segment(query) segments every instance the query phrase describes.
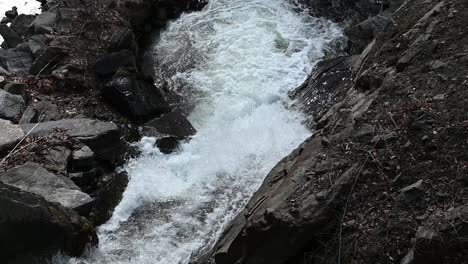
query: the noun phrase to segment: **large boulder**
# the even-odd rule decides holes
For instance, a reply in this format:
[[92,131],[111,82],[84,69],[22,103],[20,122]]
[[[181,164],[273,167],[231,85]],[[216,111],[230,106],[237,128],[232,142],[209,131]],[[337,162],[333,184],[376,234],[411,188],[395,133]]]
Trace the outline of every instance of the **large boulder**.
[[43,259],[54,255],[60,251],[71,256],[79,256],[88,244],[95,244],[97,241],[97,237],[91,225],[84,219],[71,210],[66,209],[58,204],[48,202],[41,197],[0,182],[0,257],[3,263],[46,263]]
[[196,133],[196,129],[192,125],[187,119],[187,118],[178,111],[172,111],[174,112],[167,113],[146,123],[141,129],[140,133],[142,136],[155,137],[156,139],[156,145],[162,153],[169,154],[176,150],[179,146],[180,142],[192,136]]
[[37,16],[30,26],[36,35],[37,34],[46,34],[53,33],[55,30],[56,13],[54,12],[43,12]]
[[[337,226],[336,210],[342,205],[343,198],[349,191],[353,177],[358,171],[357,167],[350,164],[343,164],[341,169],[333,168],[334,159],[323,159],[329,151],[326,146],[327,139],[314,135],[272,169],[259,189],[242,212],[232,221],[221,236],[214,249],[214,256],[217,264],[232,264],[236,263],[251,264],[274,264],[293,263],[297,253],[307,246],[322,240],[326,235]],[[331,178],[336,172],[340,172],[337,177]]]
[[22,40],[19,35],[15,32],[9,27],[5,24],[0,24],[0,34],[3,38],[7,44],[9,48],[14,48],[22,42]]
[[9,121],[1,119],[0,120],[0,153],[5,151],[13,147],[23,138],[25,134],[21,128],[20,126],[14,124]]
[[29,162],[25,164],[14,168],[0,174],[0,181],[20,189],[43,197],[48,201],[54,203],[58,203],[67,208],[74,209],[78,209],[85,206],[92,201],[91,197],[83,192],[69,179],[60,175],[56,175],[48,171],[39,164]]
[[126,67],[135,68],[136,62],[133,53],[128,50],[123,50],[107,54],[95,63],[94,69],[95,73],[101,76],[106,76],[114,74],[119,68]]
[[170,112],[169,106],[164,96],[162,91],[155,86],[152,79],[139,76],[116,76],[104,86],[101,92],[105,100],[119,111],[128,116],[136,120],[146,120],[164,113]]
[[9,10],[4,13],[7,18],[14,19],[18,16],[17,7],[13,6],[11,10]]
[[30,27],[31,23],[35,20],[35,15],[31,15],[21,14],[13,20],[10,26],[10,28],[20,36],[20,37],[25,39],[31,36],[33,33]]
[[187,119],[187,118],[177,111],[171,111],[173,112],[163,114],[159,117],[152,120],[146,123],[145,126],[151,127],[155,128],[158,132],[162,134],[171,135],[176,137],[185,138],[193,135],[196,133],[196,129],[192,125]]
[[13,73],[20,77],[25,77],[29,75],[29,71],[31,67],[33,61],[32,60],[31,53],[27,44],[28,43],[24,43],[17,46],[16,48],[5,50],[0,49],[0,66],[11,73]]
[[92,219],[94,225],[99,225],[103,224],[111,218],[114,208],[118,205],[121,200],[128,183],[128,175],[124,172],[110,173],[100,177],[97,183],[97,189],[91,195],[94,199],[91,211],[88,217]]
[[97,159],[114,163],[120,163],[124,148],[124,143],[121,139],[121,133],[119,127],[114,123],[82,118],[84,119],[66,119],[35,124],[22,124],[21,126],[24,131],[32,136],[45,136],[59,132],[63,132],[90,147],[96,155]]
[[25,103],[23,99],[20,95],[17,95],[11,94],[3,90],[0,90],[0,118],[9,119],[13,119],[17,118],[21,115],[24,110],[25,106]]

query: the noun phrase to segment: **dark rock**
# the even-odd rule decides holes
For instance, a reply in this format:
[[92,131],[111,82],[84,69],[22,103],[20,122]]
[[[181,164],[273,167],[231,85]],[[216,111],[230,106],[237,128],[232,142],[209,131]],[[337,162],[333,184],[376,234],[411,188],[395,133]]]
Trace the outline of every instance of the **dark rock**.
[[30,73],[35,75],[49,73],[51,69],[67,55],[69,51],[69,47],[67,46],[70,42],[70,37],[65,36],[61,36],[52,41],[47,47],[36,59],[31,66]]
[[47,169],[63,174],[67,173],[67,168],[71,153],[71,150],[62,144],[55,144],[49,147],[45,152],[45,160],[47,161],[46,165],[45,165]]
[[297,100],[303,110],[317,121],[320,117],[326,111],[334,104],[344,98],[347,91],[353,86],[352,75],[350,68],[350,66],[354,63],[355,57],[343,56],[333,58],[324,60],[318,63],[312,72],[312,73],[304,83],[292,92],[290,93],[290,97]]
[[109,49],[110,52],[117,52],[123,50],[127,50],[132,51],[136,53],[137,49],[137,45],[133,31],[128,29],[124,29],[116,32],[112,35],[110,42]]
[[102,76],[106,76],[114,74],[118,69],[123,67],[127,67],[135,68],[136,64],[135,59],[133,53],[128,50],[120,50],[122,51],[111,53],[106,55],[101,59],[96,62],[94,69],[95,73]]
[[22,113],[24,111],[25,103],[22,97],[18,95],[14,95],[7,92],[3,90],[0,90],[0,118],[8,119],[11,120],[19,117]]
[[15,19],[18,16],[17,7],[15,7],[15,6],[11,8],[13,9],[5,12],[5,16],[11,19]]
[[82,9],[74,8],[58,8],[57,11],[56,28],[58,32],[64,34],[68,34],[72,32],[73,28],[73,27],[76,23],[80,23],[80,18],[84,16],[84,15],[81,10]]
[[31,23],[35,20],[36,15],[29,15],[21,14],[13,20],[10,26],[11,29],[18,34],[21,38],[26,39],[30,37],[34,33],[30,27]]
[[92,218],[93,222],[96,226],[104,223],[109,220],[115,207],[118,205],[127,186],[128,182],[128,175],[124,172],[119,172],[106,175],[99,181],[98,186],[98,190],[91,195],[94,197],[93,208],[90,214],[90,218]]
[[97,237],[94,231],[86,220],[71,210],[66,209],[57,204],[50,203],[41,197],[4,184],[0,182],[0,224],[0,257],[3,263],[36,263],[37,258],[47,258],[61,251],[66,254],[73,256],[79,256],[88,244],[95,244],[97,241]]
[[195,128],[191,124],[179,111],[174,111],[169,113],[164,114],[160,117],[152,120],[145,124],[140,130],[140,135],[148,137],[156,137],[156,145],[162,153],[167,154],[174,152],[182,141],[195,134],[196,132]]
[[340,0],[300,0],[300,2],[307,4],[310,8],[312,14],[316,17],[324,17],[331,20],[335,22],[343,22],[345,21],[354,24],[368,18],[369,17],[378,14],[381,10],[381,5],[379,2],[370,0],[344,1]]
[[383,31],[386,26],[392,22],[391,18],[383,15],[377,15],[363,21],[360,23],[346,30],[346,34],[350,43],[351,47],[349,47],[350,51],[349,50],[350,54],[360,54],[365,48],[372,40],[378,34]]
[[42,12],[42,13],[37,16],[36,16],[35,20],[31,23],[31,27],[35,34],[49,34],[54,32],[55,30],[56,13],[54,12]]
[[15,32],[9,27],[5,24],[0,24],[0,34],[3,38],[7,44],[9,48],[14,48],[22,42],[22,40],[19,35]]
[[66,114],[61,111],[57,105],[52,102],[48,100],[43,100],[34,105],[29,106],[24,112],[19,122],[21,124],[37,123],[42,122],[52,121],[56,121],[66,117]]
[[39,115],[40,115],[36,110],[31,107],[27,107],[19,121],[19,124],[26,124],[33,123],[37,123],[39,119]]
[[73,173],[69,173],[68,176],[71,180],[85,192],[89,194],[95,192],[98,188],[99,179],[104,175],[104,170],[98,167],[87,171],[77,172]]
[[183,140],[183,138],[176,137],[172,136],[167,136],[169,137],[163,137],[156,140],[156,145],[161,152],[165,154],[169,154],[173,152],[177,149],[179,145],[181,140]]
[[46,122],[40,123],[36,126],[35,124],[25,124],[21,125],[23,131],[29,132],[34,126],[34,128],[30,133],[31,136],[46,136],[57,132],[57,131],[63,131],[71,137],[80,141],[91,148],[96,153],[96,157],[98,160],[107,161],[113,163],[120,163],[125,146],[120,137],[121,136],[120,129],[114,123],[97,121],[98,120],[86,119],[62,119],[64,120]]
[[419,181],[415,183],[400,190],[399,200],[400,198],[400,200],[408,203],[423,198],[426,192],[426,189],[423,181],[419,179]]
[[196,134],[196,129],[192,125],[187,119],[187,118],[177,111],[172,112],[163,114],[161,117],[153,119],[145,124],[145,126],[152,127],[156,129],[160,133],[177,137],[182,138],[188,137]]
[[7,42],[5,41],[3,41],[0,46],[0,50],[4,49],[2,50],[7,50],[11,47],[9,47]]
[[105,100],[116,109],[126,115],[136,120],[147,120],[152,117],[157,116],[170,111],[169,105],[163,95],[162,91],[155,86],[152,79],[138,76],[116,76],[104,86],[101,92]]
[[15,146],[25,135],[23,131],[20,126],[14,124],[9,121],[1,119],[0,120],[0,153],[1,153]]
[[12,22],[12,19],[11,19],[7,17],[3,17],[1,21],[0,20],[0,24],[7,24]]
[[413,59],[420,51],[418,48],[411,48],[407,50],[406,50],[399,59],[396,66],[397,71],[400,72],[404,71],[410,64],[411,66],[411,62]]
[[29,75],[29,71],[32,64],[32,60],[31,53],[27,44],[19,44],[16,48],[5,50],[0,50],[0,67],[2,67],[6,70],[10,72],[15,74],[20,77],[25,77]]
[[7,92],[14,95],[18,95],[24,98],[26,97],[26,90],[28,87],[28,85],[24,83],[14,82],[7,82],[3,88],[6,92]]
[[3,183],[11,185],[24,191],[30,192],[43,197],[49,202],[58,203],[67,208],[74,209],[84,206],[92,201],[91,197],[83,192],[69,179],[65,177],[53,174],[48,171],[38,164],[29,162],[25,164],[14,168],[0,174],[0,179]]
[[46,36],[44,35],[34,35],[36,36],[32,36],[28,41],[29,48],[35,58],[37,58],[45,49],[47,45],[46,44]]
[[465,250],[468,245],[468,224],[465,219],[468,219],[468,206],[466,204],[452,209],[445,213],[442,212],[442,216],[435,214],[428,219],[424,224],[417,229],[413,247],[404,259],[408,261],[406,263],[417,264],[430,264],[445,263],[446,257],[451,256],[456,256]]
[[89,147],[85,146],[80,149],[73,152],[71,158],[69,167],[69,171],[74,172],[84,171],[88,171],[92,169],[97,163],[95,159],[95,154]]
[[364,71],[357,77],[355,81],[356,87],[357,88],[364,91],[379,88],[382,84],[384,80],[385,76],[384,74],[376,70],[372,69],[369,69]]
[[[359,170],[353,165],[339,176],[330,187],[322,187],[314,186],[315,180],[310,180],[304,172],[315,171],[315,167],[323,154],[322,139],[318,136],[313,136],[272,169],[260,188],[254,195],[246,207],[229,225],[219,239],[214,249],[214,256],[217,264],[247,263],[270,264],[295,263],[290,261],[292,257],[306,246],[321,240],[321,236],[335,229],[337,225],[336,210],[341,198],[348,193],[353,176]],[[331,164],[326,164],[325,168],[331,170]]]

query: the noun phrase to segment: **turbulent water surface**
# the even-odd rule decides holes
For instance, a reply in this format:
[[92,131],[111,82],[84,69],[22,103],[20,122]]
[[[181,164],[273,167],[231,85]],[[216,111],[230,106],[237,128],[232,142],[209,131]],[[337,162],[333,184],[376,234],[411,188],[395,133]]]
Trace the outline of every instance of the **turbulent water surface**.
[[144,154],[136,160],[129,162],[125,168],[129,173],[130,181],[122,201],[115,211],[111,220],[99,229],[100,246],[76,263],[104,263],[171,264],[188,263],[213,245],[225,225],[240,211],[274,165],[311,134],[302,124],[301,115],[288,108],[287,92],[304,81],[312,66],[322,55],[324,47],[341,34],[335,26],[323,20],[308,17],[294,5],[284,0],[213,0],[203,11],[185,15],[173,22],[161,36],[154,48],[158,74],[168,77],[179,93],[190,96],[196,105],[189,118],[199,132],[190,142],[183,144],[176,153],[166,156],[153,147],[154,139],[146,138],[139,144]]

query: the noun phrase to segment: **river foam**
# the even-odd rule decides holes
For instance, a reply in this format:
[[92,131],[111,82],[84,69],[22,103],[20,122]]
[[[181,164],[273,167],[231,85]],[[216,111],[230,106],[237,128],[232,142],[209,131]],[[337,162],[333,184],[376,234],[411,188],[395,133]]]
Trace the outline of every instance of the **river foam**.
[[303,82],[316,61],[322,57],[325,48],[332,41],[341,36],[340,30],[334,25],[322,19],[316,19],[298,11],[296,6],[284,0],[212,0],[203,11],[187,14],[170,24],[154,48],[157,63],[156,72],[168,79],[178,92],[194,100],[195,107],[189,118],[198,131],[191,141],[183,144],[176,153],[165,155],[153,147],[154,139],[145,138],[138,144],[144,154],[139,158],[128,163],[125,168],[129,173],[130,181],[122,201],[115,210],[112,219],[99,229],[100,247],[80,261],[93,263],[186,264],[212,246],[225,226],[245,205],[274,165],[309,136],[310,132],[304,127],[301,114],[289,109],[290,102],[286,93]]

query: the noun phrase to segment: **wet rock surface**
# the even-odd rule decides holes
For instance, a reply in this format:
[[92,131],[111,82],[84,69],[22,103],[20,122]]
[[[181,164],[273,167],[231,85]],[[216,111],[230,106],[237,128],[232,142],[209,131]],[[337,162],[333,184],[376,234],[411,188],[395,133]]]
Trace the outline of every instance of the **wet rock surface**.
[[150,78],[135,76],[116,76],[103,87],[102,94],[103,98],[119,111],[128,116],[136,120],[146,120],[151,117],[157,116],[170,111],[170,108],[161,90],[155,86],[153,80]]

